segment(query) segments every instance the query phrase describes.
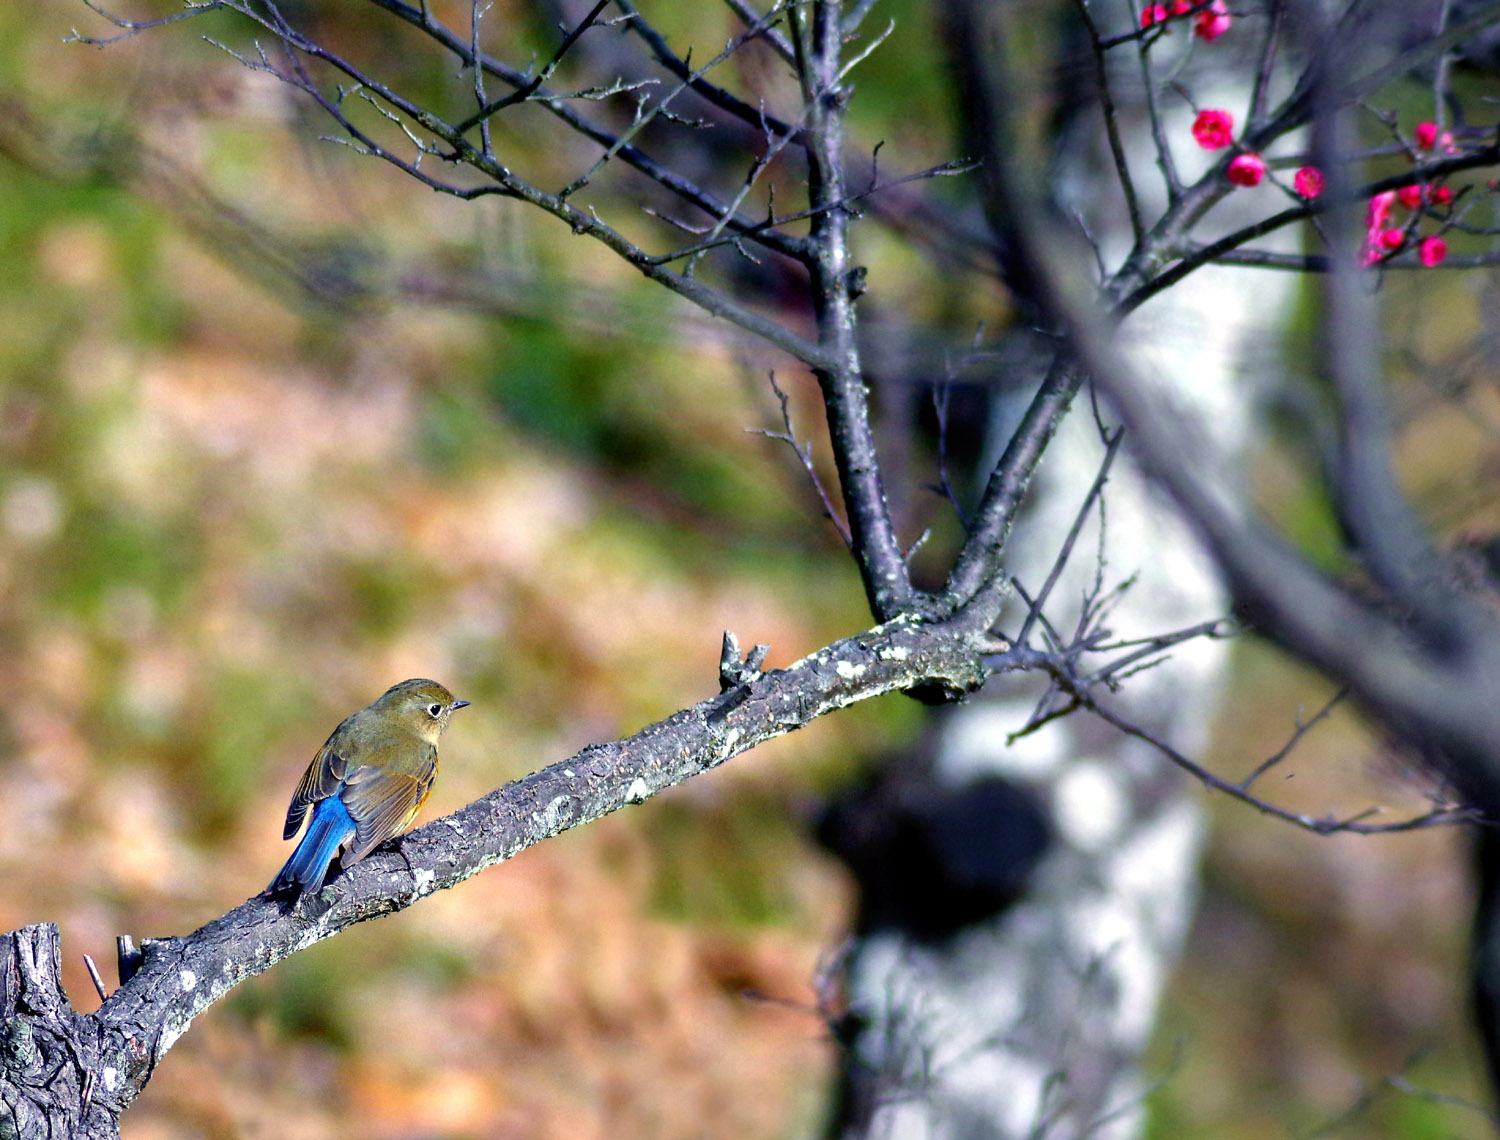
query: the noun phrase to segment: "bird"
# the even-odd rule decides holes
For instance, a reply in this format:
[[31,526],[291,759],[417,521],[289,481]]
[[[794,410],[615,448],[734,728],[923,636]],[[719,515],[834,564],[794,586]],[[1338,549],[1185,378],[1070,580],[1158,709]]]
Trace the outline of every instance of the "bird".
[[395,684],[380,697],[339,724],[309,764],[294,792],[286,816],[283,839],[294,837],[311,809],[311,816],[301,840],[266,891],[266,895],[314,894],[323,886],[334,858],[342,848],[341,867],[347,869],[383,842],[406,831],[431,791],[438,769],[438,743],[454,712],[471,702],[456,699],[447,688],[430,679],[414,678]]

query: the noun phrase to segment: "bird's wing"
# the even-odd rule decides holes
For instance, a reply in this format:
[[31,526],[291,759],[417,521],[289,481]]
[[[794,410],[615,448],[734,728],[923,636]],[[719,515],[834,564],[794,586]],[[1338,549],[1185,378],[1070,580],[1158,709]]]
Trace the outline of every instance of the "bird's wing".
[[414,771],[395,771],[392,766],[360,766],[347,774],[341,796],[356,826],[356,833],[345,858],[345,866],[361,859],[382,842],[403,832],[415,816],[430,792],[436,773],[436,751],[429,746],[424,762],[413,765]]
[[338,748],[337,730],[315,756],[304,773],[294,793],[287,812],[283,838],[290,839],[296,834],[308,809],[313,805],[337,792],[347,772],[347,759],[343,749]]

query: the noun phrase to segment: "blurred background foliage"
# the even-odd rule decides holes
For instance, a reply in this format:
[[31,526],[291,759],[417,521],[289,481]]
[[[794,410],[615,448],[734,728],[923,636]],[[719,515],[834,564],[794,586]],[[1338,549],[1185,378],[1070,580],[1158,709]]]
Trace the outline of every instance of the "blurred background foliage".
[[[385,166],[324,142],[310,107],[179,26],[98,50],[62,42],[71,27],[101,30],[78,0],[0,5],[0,692],[0,924],[61,923],[70,996],[84,1012],[97,1004],[80,955],[112,963],[114,935],[186,933],[264,886],[282,860],[281,813],[302,766],[337,720],[403,676],[432,675],[474,703],[451,732],[428,819],[587,743],[624,734],[713,692],[720,630],[771,643],[777,665],[868,623],[858,579],[788,450],[746,429],[781,426],[758,352],[541,215],[493,198],[465,204],[427,192]],[[818,1131],[833,1057],[817,983],[848,922],[848,885],[805,836],[819,797],[867,760],[909,745],[922,723],[913,703],[892,699],[839,714],[662,797],[550,843],[396,918],[345,933],[242,987],[183,1038],[123,1125],[128,1138],[792,1137]],[[1456,832],[1318,840],[1219,801],[1202,913],[1159,1033],[1153,1135],[1306,1136],[1349,1113],[1337,1135],[1480,1135],[1475,1117],[1387,1084],[1392,1074],[1457,1097],[1482,1097],[1462,1007],[1466,896]],[[1495,295],[1484,276],[1404,276],[1389,282],[1391,306],[1412,329],[1399,348],[1408,478],[1445,532],[1496,528],[1494,379],[1473,340]],[[853,127],[912,167],[949,160],[945,75],[922,4],[882,3],[902,34],[861,72]],[[1004,298],[971,296],[889,225],[861,230],[873,285],[866,314],[963,349],[977,317],[1005,322]],[[1315,812],[1416,800],[1400,759],[1346,709],[1283,772],[1278,798]],[[1274,750],[1327,687],[1245,642],[1210,761],[1233,774]],[[454,91],[449,65],[368,6],[295,3],[333,44],[442,103]],[[1288,441],[1268,445],[1257,472],[1267,502],[1313,544],[1327,516],[1291,474]],[[527,175],[560,185],[594,156],[526,124],[496,140]],[[552,44],[531,4],[498,2],[488,18],[515,62]],[[727,10],[703,4],[662,13],[676,40],[720,46],[732,31]],[[803,287],[765,267],[722,265],[795,312]],[[800,435],[822,430],[809,377],[786,370]],[[949,528],[937,498],[918,488],[897,504],[908,520]],[[619,224],[660,233],[634,203],[650,193],[620,174]],[[1461,356],[1472,378],[1461,392],[1431,390],[1424,379]],[[762,89],[789,81],[750,51],[731,64]],[[929,458],[892,447],[905,486],[930,482]],[[889,417],[908,405],[881,392]]]

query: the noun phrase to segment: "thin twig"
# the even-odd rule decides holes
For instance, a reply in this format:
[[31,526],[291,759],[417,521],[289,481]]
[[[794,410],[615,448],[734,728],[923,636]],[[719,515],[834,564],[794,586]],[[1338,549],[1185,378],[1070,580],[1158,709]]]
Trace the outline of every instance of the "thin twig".
[[[1083,501],[1055,558],[1051,569],[1016,638],[1017,644],[1026,644],[1038,614],[1045,605],[1064,570],[1089,514],[1101,495],[1124,435],[1124,430],[1120,427],[1109,439],[1098,471]],[[1085,616],[1090,608],[1086,605],[1084,609]]]
[[[762,37],[782,59],[786,63],[795,65],[795,55],[791,45],[782,32],[772,24],[766,24]],[[728,7],[748,26],[756,26],[764,23],[764,18],[745,0],[724,0]]]
[[[1213,263],[1293,272],[1321,274],[1330,272],[1334,266],[1333,260],[1325,255],[1300,255],[1253,249],[1229,251],[1214,258]],[[1379,262],[1380,270],[1435,272],[1462,270],[1500,265],[1500,250],[1480,254],[1462,255],[1450,255],[1437,265],[1430,266],[1423,264],[1415,250],[1409,250]]]
[[965,531],[969,530],[970,523],[953,487],[948,468],[948,412],[953,385],[971,364],[988,356],[981,348],[986,329],[986,322],[980,321],[976,326],[968,350],[956,361],[949,361],[945,368],[944,380],[933,387],[932,399],[938,434],[937,444],[938,490],[949,502]]
[[[634,144],[624,144],[615,149],[619,159],[714,218],[722,217],[726,212],[722,201],[689,179],[659,163]],[[419,29],[467,65],[473,65],[473,57],[464,39],[403,0],[367,0]],[[530,102],[540,105],[574,131],[607,149],[616,148],[618,136],[581,115],[559,94],[539,85],[532,94]],[[804,238],[763,228],[754,235],[754,240],[777,252],[800,260],[808,254],[808,244]],[[488,73],[517,89],[526,88],[535,78],[485,54],[477,61]],[[731,221],[731,227],[740,230],[755,223],[737,218]]]
[[[689,252],[669,255],[673,261],[680,257],[691,258],[683,271],[691,273],[697,260],[706,252],[723,242],[722,235],[729,217],[736,212],[764,172],[794,137],[791,133],[777,134],[768,116],[764,123],[763,132],[766,143],[765,149],[756,156],[735,197],[729,201],[725,216],[712,226],[704,240],[689,248]],[[762,225],[770,227],[778,227],[786,223],[770,215]],[[806,109],[797,128],[805,127]],[[729,240],[738,242],[738,235],[732,235]]]
[[85,953],[83,958],[92,983],[102,1002],[108,1000],[108,992],[97,965],[89,954]]
[[1234,632],[1225,632],[1226,619],[1212,619],[1183,629],[1150,637],[1109,643],[1097,643],[1089,645],[1089,652],[1097,654],[1110,653],[1129,646],[1137,647],[1132,651],[1112,660],[1091,673],[1083,675],[1080,679],[1080,684],[1091,685],[1102,683],[1114,687],[1129,674],[1124,670],[1147,658],[1155,658],[1176,645],[1199,638],[1216,640],[1234,636]]
[[1368,834],[1389,834],[1473,821],[1476,817],[1474,810],[1462,804],[1454,803],[1437,804],[1428,812],[1392,823],[1372,824],[1364,821],[1382,809],[1372,807],[1347,817],[1328,816],[1316,817],[1277,806],[1220,777],[1172,747],[1157,736],[1101,705],[1086,693],[1077,693],[1081,705],[1120,731],[1151,745],[1174,764],[1188,772],[1206,786],[1247,804],[1264,814],[1283,820],[1319,835],[1341,833]]
[[[1158,101],[1157,84],[1152,74],[1150,59],[1150,48],[1154,40],[1143,38],[1137,41],[1137,51],[1147,114],[1157,158],[1157,163],[1164,179],[1169,203],[1175,205],[1182,199],[1182,185],[1178,174]],[[1138,236],[1137,249],[1142,244]]]
[[188,0],[183,11],[163,17],[146,20],[132,20],[112,14],[93,0],[81,0],[85,5],[115,26],[124,30],[118,35],[103,38],[80,34],[75,27],[65,38],[63,42],[102,47],[136,35],[147,30],[195,17],[209,11],[225,6],[225,0]]
[[[592,166],[559,192],[559,198],[566,199],[588,184],[597,172],[617,154],[620,148],[627,144],[659,116],[666,117],[671,104],[683,91],[691,89],[702,94],[702,77],[735,54],[743,44],[758,35],[760,27],[753,27],[728,42],[725,47],[704,66],[695,70],[689,69],[684,61],[678,61],[682,69],[668,68],[681,76],[679,85],[665,95],[648,110],[638,107],[634,121],[596,161]],[[618,7],[633,17],[627,24],[630,28],[646,36],[660,38],[641,20],[628,0],[614,0]],[[767,117],[777,132],[800,138],[802,131]],[[770,19],[780,12],[776,7],[765,19]]]
[[1074,0],[1074,5],[1083,19],[1091,47],[1095,65],[1095,81],[1117,179],[1125,198],[1134,241],[1139,243],[1145,232],[1139,201],[1120,132],[1118,118],[1109,82],[1106,58],[1099,31],[1087,0]]
[[801,444],[796,438],[787,393],[779,386],[773,370],[768,376],[770,385],[778,400],[784,431],[776,432],[761,428],[749,428],[745,430],[788,444],[798,458],[823,506],[824,514],[833,524],[847,547],[852,548],[853,539],[847,524],[836,512],[831,498],[822,483],[813,460],[811,444]]
[[[478,113],[481,117],[479,121],[481,133],[481,150],[484,155],[492,157],[493,151],[491,141],[489,116],[485,114],[487,103],[484,79],[485,73],[483,67],[471,66],[469,70],[472,76],[473,92]],[[480,24],[484,9],[481,9],[481,0],[471,0],[471,58],[478,60],[482,55],[480,41]],[[600,0],[601,4],[609,0]]]
[[1285,0],[1269,0],[1269,16],[1251,94],[1247,123],[1258,124],[1263,120],[1271,82],[1277,61]]
[[[650,263],[650,256],[590,211],[586,211],[521,179],[491,156],[484,155],[452,125],[356,68],[348,61],[290,28],[273,4],[266,3],[267,15],[253,10],[245,0],[226,0],[227,5],[279,36],[293,62],[293,72],[276,72],[280,78],[308,94],[353,139],[375,156],[394,165],[435,190],[466,199],[493,193],[518,198],[542,209],[568,224],[577,233],[592,236],[647,276],[712,313],[789,352],[815,368],[832,366],[836,358],[829,351],[694,279]],[[335,102],[323,94],[295,59],[299,53],[327,64],[454,149],[452,156],[480,172],[492,181],[476,187],[461,187],[438,179],[387,149],[352,123]]]
[[[564,57],[585,32],[598,25],[597,16],[611,0],[598,0],[593,8],[565,37],[547,64],[528,81],[506,96],[492,103],[484,101],[482,87],[476,87],[480,100],[476,113],[455,126],[460,133],[465,133],[476,125],[484,125],[487,130],[487,121],[504,108],[529,100],[541,90],[544,83],[552,76]],[[468,66],[472,67],[477,77],[487,70],[481,65],[476,66],[474,62],[485,59],[479,47],[476,19],[474,37],[471,46]]]
[[[653,264],[664,264],[698,255],[709,250],[739,243],[766,230],[813,218],[830,210],[846,210],[851,206],[870,199],[889,189],[913,182],[968,173],[974,169],[973,163],[951,160],[926,169],[870,186],[863,190],[850,192],[840,200],[783,214],[770,216],[758,223],[749,224],[727,235],[722,232],[729,214],[711,226],[698,228],[663,217],[677,228],[709,236],[691,245],[652,258]],[[728,205],[729,210],[737,209],[754,181],[775,153],[768,153],[764,158],[756,160],[740,191]],[[775,149],[777,153],[790,139],[786,135],[777,139]],[[654,216],[662,216],[658,211],[646,210]]]
[[617,7],[632,18],[627,23],[628,29],[642,39],[663,66],[697,94],[746,123],[756,127],[767,119],[777,134],[790,134],[799,145],[806,141],[801,129],[768,115],[761,109],[750,105],[723,88],[708,82],[703,76],[719,62],[733,54],[742,44],[762,36],[782,15],[788,6],[786,0],[778,3],[743,33],[731,40],[707,67],[695,69],[672,51],[661,34],[643,18],[630,0],[615,0]]
[[1238,786],[1247,791],[1265,773],[1285,760],[1300,743],[1303,737],[1318,724],[1329,717],[1333,711],[1348,695],[1348,689],[1339,689],[1313,717],[1304,721],[1299,712],[1293,732],[1282,747],[1261,762],[1241,780]]

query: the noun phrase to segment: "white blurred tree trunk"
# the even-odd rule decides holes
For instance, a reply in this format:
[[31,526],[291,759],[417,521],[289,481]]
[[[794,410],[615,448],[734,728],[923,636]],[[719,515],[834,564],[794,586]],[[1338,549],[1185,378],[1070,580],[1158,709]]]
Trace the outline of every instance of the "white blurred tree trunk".
[[[1141,1056],[1153,1033],[1163,991],[1191,922],[1204,829],[1200,788],[1149,747],[1081,714],[1057,720],[1009,745],[1006,737],[1027,723],[1042,688],[1001,678],[964,706],[939,711],[919,776],[951,796],[997,775],[1030,793],[1050,824],[1051,842],[1015,904],[940,941],[883,926],[860,939],[847,963],[852,1035],[837,1133],[847,1140],[956,1140],[1096,1137],[1123,1140],[1141,1135],[1149,1078]],[[1105,489],[1104,534],[1094,511],[1044,612],[1065,637],[1072,636],[1082,599],[1101,574],[1105,590],[1132,579],[1105,623],[1117,638],[1142,637],[1226,616],[1228,603],[1211,564],[1185,525],[1129,459],[1129,439]],[[1132,315],[1123,334],[1155,359],[1158,380],[1215,426],[1216,439],[1182,443],[1215,448],[1226,463],[1236,462],[1251,430],[1253,412],[1239,366],[1246,353],[1277,342],[1293,276],[1209,267]],[[1034,597],[1099,471],[1105,449],[1086,392],[1080,396],[1038,472],[1033,507],[1016,527],[1008,568]],[[1226,662],[1226,643],[1199,639],[1179,647],[1166,662],[1128,680],[1108,704],[1188,755],[1206,745]],[[1119,266],[1131,243],[1106,154],[1093,153],[1087,169],[1068,179],[1108,268]],[[998,405],[992,432],[998,453],[1031,392]],[[1246,90],[1213,91],[1204,83],[1192,86],[1201,106],[1244,106]],[[1152,156],[1143,147],[1130,158],[1139,184],[1150,189]],[[1168,137],[1190,139],[1191,110],[1169,115]],[[1259,205],[1225,208],[1224,227],[1252,220]],[[1103,150],[1097,114],[1078,125],[1089,146]],[[1124,135],[1148,144],[1149,132],[1139,118]],[[1004,629],[1014,631],[1025,615],[1018,600]],[[1180,164],[1194,166],[1200,157],[1178,150]]]

